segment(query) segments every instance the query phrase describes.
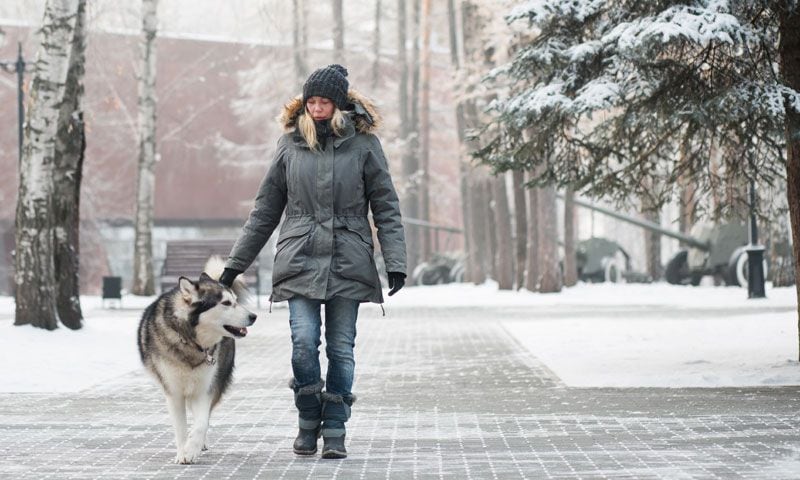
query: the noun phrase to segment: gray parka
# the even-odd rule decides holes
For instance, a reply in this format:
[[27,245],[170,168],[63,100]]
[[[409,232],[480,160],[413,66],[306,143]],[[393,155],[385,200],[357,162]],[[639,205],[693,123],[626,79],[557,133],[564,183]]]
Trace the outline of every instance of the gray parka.
[[329,299],[336,295],[365,302],[383,303],[380,281],[373,256],[374,245],[367,213],[371,210],[387,272],[406,272],[406,249],[399,202],[379,140],[373,133],[379,125],[380,118],[373,104],[351,89],[347,98],[353,108],[345,113],[346,123],[343,134],[327,142],[324,151],[311,151],[301,134],[295,129],[297,119],[304,109],[302,99],[297,97],[284,107],[281,120],[287,132],[279,139],[274,159],[259,188],[253,208],[239,238],[231,251],[226,267],[242,271],[246,270],[264,246],[278,224],[285,209],[286,218],[280,230],[272,275],[272,293],[269,301],[282,301],[297,295],[315,299]]

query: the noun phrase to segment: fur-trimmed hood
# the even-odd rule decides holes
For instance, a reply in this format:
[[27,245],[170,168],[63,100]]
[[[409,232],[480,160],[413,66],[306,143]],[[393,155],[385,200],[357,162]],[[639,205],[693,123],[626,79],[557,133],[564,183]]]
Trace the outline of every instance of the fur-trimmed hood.
[[[354,123],[355,130],[360,133],[375,133],[380,127],[382,123],[382,118],[377,109],[372,101],[355,90],[351,88],[348,92],[348,105],[346,109]],[[294,129],[297,123],[297,119],[303,111],[304,107],[301,94],[289,101],[284,107],[282,112],[278,119],[284,129],[288,131]]]

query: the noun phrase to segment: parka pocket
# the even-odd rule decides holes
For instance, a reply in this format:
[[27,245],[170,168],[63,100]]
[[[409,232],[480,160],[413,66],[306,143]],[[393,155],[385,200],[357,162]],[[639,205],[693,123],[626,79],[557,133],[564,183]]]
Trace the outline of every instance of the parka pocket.
[[292,227],[281,232],[277,241],[275,258],[273,264],[272,281],[273,285],[296,275],[308,269],[308,261],[310,257],[311,241],[312,238],[311,231],[314,225],[309,223]]
[[374,261],[372,245],[364,241],[359,232],[349,229],[336,229],[334,235],[334,254],[331,269],[341,277],[361,282],[376,288],[380,283]]

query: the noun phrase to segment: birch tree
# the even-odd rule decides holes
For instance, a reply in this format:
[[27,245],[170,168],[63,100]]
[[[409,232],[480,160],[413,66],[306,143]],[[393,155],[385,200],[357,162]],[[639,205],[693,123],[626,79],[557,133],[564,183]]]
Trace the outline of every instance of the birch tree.
[[333,55],[335,63],[344,64],[345,62],[344,47],[344,28],[343,5],[343,0],[332,0],[333,14],[333,36],[334,50]]
[[[527,210],[528,214],[527,219],[527,235],[525,277],[525,288],[530,291],[537,291],[539,287],[538,283],[539,279],[539,264],[538,253],[540,250],[538,246],[540,229],[539,220],[539,204],[538,200],[537,189],[533,188],[527,190],[528,207]],[[526,184],[529,184],[535,176],[529,170],[526,174]]]
[[[469,156],[465,153],[471,149],[467,137],[467,131],[465,112],[465,102],[463,98],[456,98],[456,117],[457,133],[462,152],[459,159],[459,182],[462,218],[464,237],[466,278],[471,280],[475,254],[474,241],[471,234],[473,230],[471,225],[472,213],[471,196],[473,192],[470,186],[470,173]],[[458,23],[454,0],[447,0],[449,46],[451,62],[455,75],[453,79],[454,90],[464,83],[459,81],[463,76],[461,54],[458,40],[459,36]]]
[[55,150],[53,179],[54,262],[57,291],[57,309],[61,322],[70,329],[79,329],[82,325],[82,314],[80,300],[79,254],[80,250],[80,197],[83,165],[86,142],[83,108],[86,34],[86,0],[79,0],[65,90],[59,113]]
[[143,22],[141,46],[141,70],[139,80],[138,119],[139,141],[138,176],[136,199],[134,252],[134,274],[132,292],[137,295],[153,295],[155,291],[153,264],[152,233],[153,225],[155,184],[156,142],[156,66],[157,0],[142,0],[142,12]]
[[382,0],[375,0],[374,30],[373,31],[373,53],[372,74],[371,85],[372,91],[376,90],[378,86],[380,78],[380,59],[381,37],[380,21],[382,16]]
[[512,289],[514,284],[513,265],[514,260],[511,233],[511,214],[507,196],[507,192],[505,174],[501,173],[491,178],[491,183],[493,191],[493,209],[495,213],[495,228],[491,230],[495,233],[497,247],[497,251],[495,256],[496,272],[496,280],[501,290],[508,290]]
[[[414,143],[412,139],[414,130],[413,124],[416,112],[414,95],[409,96],[409,81],[413,74],[413,69],[409,69],[407,54],[407,7],[406,0],[398,0],[398,60],[400,71],[398,103],[400,111],[400,139],[402,144],[403,200],[403,215],[412,218],[418,218],[418,197],[416,184],[417,172],[416,158],[413,147]],[[413,226],[406,233],[408,271],[413,272],[419,262],[419,227]],[[410,0],[414,3],[418,0]]]
[[559,268],[556,198],[556,190],[554,186],[537,187],[539,213],[538,217],[539,231],[538,252],[537,256],[539,265],[539,291],[543,293],[555,293],[561,291],[563,283],[560,267]]
[[515,288],[518,290],[522,288],[524,284],[527,253],[527,203],[524,184],[525,182],[523,170],[515,170],[512,172],[513,182],[514,213],[515,223],[514,221],[515,262]]
[[564,257],[563,261],[564,269],[564,286],[569,287],[573,286],[577,284],[577,267],[576,244],[577,237],[575,230],[575,213],[574,192],[568,188],[564,195]]
[[294,67],[296,84],[299,91],[302,87],[304,82],[308,74],[308,69],[306,61],[308,54],[307,31],[306,0],[293,0],[293,49]]
[[28,114],[24,132],[24,147],[19,172],[19,188],[15,224],[15,283],[16,287],[15,326],[28,324],[50,330],[57,328],[59,321],[56,299],[53,246],[54,220],[52,181],[61,103],[64,97],[72,52],[72,44],[78,19],[79,0],[48,0],[45,5],[43,24],[40,32],[42,40],[35,62],[27,109]]
[[[420,164],[419,188],[420,218],[425,221],[430,221],[430,186],[429,177],[430,123],[430,78],[431,64],[430,60],[431,12],[431,0],[421,0],[420,25],[421,32],[420,59],[420,86],[419,93],[420,97],[419,116],[419,160]],[[429,261],[432,252],[431,235],[429,229],[423,229],[421,242],[422,258]]]

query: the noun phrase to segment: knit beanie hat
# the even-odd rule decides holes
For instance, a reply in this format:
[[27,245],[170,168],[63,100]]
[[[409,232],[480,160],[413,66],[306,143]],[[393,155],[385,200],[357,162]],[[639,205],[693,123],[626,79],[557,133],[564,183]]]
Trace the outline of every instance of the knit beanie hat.
[[319,96],[331,99],[337,108],[344,110],[347,105],[347,94],[349,86],[349,82],[347,79],[348,72],[346,68],[338,64],[331,64],[326,67],[315,70],[308,78],[303,87],[303,103],[304,105],[311,96]]

